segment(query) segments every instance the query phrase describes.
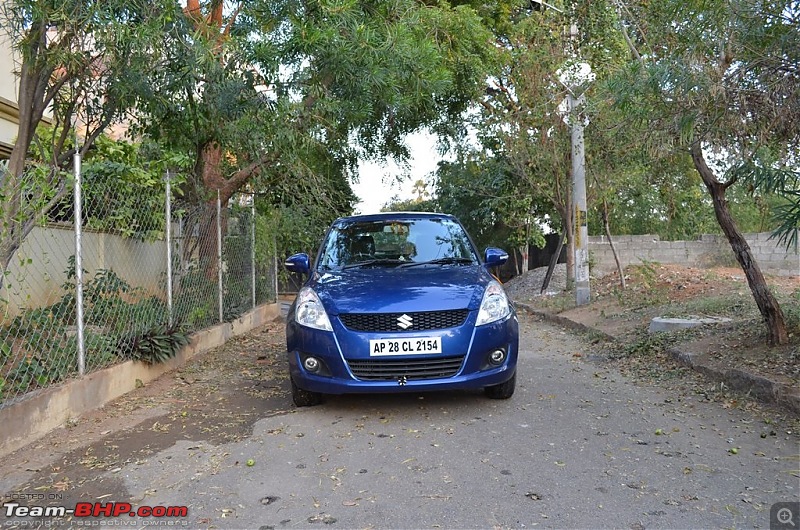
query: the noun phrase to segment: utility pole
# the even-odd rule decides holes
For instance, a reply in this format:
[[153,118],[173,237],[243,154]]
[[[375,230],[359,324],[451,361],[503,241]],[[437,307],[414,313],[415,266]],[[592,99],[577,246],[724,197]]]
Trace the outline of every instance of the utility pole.
[[[591,79],[589,64],[586,72],[574,71],[569,73],[560,80],[567,90],[567,113],[565,120],[571,128],[571,150],[573,197],[572,203],[573,233],[568,235],[573,241],[576,290],[576,306],[587,305],[590,301],[587,211],[585,173],[584,117],[581,112],[585,102],[585,90]],[[569,33],[572,58],[578,58],[576,43],[578,35],[577,24],[571,23]],[[541,0],[529,0],[532,10],[539,11],[550,8],[564,15],[563,11]]]
[[573,196],[573,220],[575,260],[576,306],[589,304],[590,298],[588,246],[587,206],[585,176],[585,150],[583,129],[584,125],[581,109],[585,102],[585,97],[582,93],[577,99],[570,90],[568,96],[568,102],[571,121],[571,137]]
[[[571,132],[571,152],[573,195],[572,207],[573,231],[570,235],[573,239],[576,295],[576,306],[589,304],[590,299],[587,210],[585,171],[584,117],[582,111],[585,104],[585,91],[588,83],[591,79],[589,66],[587,72],[581,71],[582,66],[567,74],[561,82],[567,90],[567,99],[568,121]],[[574,46],[578,35],[577,25],[573,23],[570,27],[570,41],[572,45],[574,57],[578,57]]]

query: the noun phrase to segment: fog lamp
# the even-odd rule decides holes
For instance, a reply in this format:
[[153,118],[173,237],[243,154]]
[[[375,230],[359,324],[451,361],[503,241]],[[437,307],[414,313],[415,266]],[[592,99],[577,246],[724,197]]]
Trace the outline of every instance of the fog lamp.
[[506,357],[506,353],[503,349],[498,349],[491,352],[488,357],[489,363],[495,366],[499,366],[505,361]]
[[312,356],[308,356],[303,362],[303,367],[309,372],[315,373],[320,370],[321,364],[319,360]]

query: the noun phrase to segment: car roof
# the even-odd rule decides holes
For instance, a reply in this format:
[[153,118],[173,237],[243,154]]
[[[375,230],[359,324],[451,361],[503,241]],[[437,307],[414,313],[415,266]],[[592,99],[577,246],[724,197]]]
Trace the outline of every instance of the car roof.
[[338,218],[333,224],[348,224],[354,222],[369,222],[395,220],[410,220],[433,219],[443,219],[456,220],[456,218],[450,214],[427,212],[380,212],[382,213],[357,215]]

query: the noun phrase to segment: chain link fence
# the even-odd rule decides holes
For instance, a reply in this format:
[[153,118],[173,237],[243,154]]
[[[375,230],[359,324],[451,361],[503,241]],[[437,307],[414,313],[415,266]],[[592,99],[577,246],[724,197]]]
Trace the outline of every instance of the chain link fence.
[[[166,359],[186,342],[188,333],[236,318],[258,305],[276,301],[276,266],[273,236],[268,231],[266,220],[257,215],[253,195],[236,194],[225,205],[214,199],[200,204],[177,200],[167,178],[162,182],[143,183],[113,175],[94,175],[89,183],[64,190],[58,203],[25,234],[4,271],[0,293],[0,305],[3,311],[0,332],[0,408],[16,402],[26,394],[129,359],[156,362]],[[22,222],[23,210],[12,222]],[[11,231],[6,228],[1,234],[7,238]],[[16,196],[25,202],[24,190]]]

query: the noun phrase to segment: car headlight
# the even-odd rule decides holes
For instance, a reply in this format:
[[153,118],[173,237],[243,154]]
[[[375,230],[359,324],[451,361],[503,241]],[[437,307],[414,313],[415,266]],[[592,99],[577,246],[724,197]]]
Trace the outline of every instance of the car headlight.
[[328,331],[332,331],[332,327],[330,321],[320,300],[316,293],[310,287],[303,287],[298,294],[295,313],[295,319],[298,324],[317,329]]
[[501,285],[497,282],[493,280],[487,287],[484,293],[476,322],[476,326],[487,324],[500,320],[506,317],[510,314],[511,310],[507,297]]

